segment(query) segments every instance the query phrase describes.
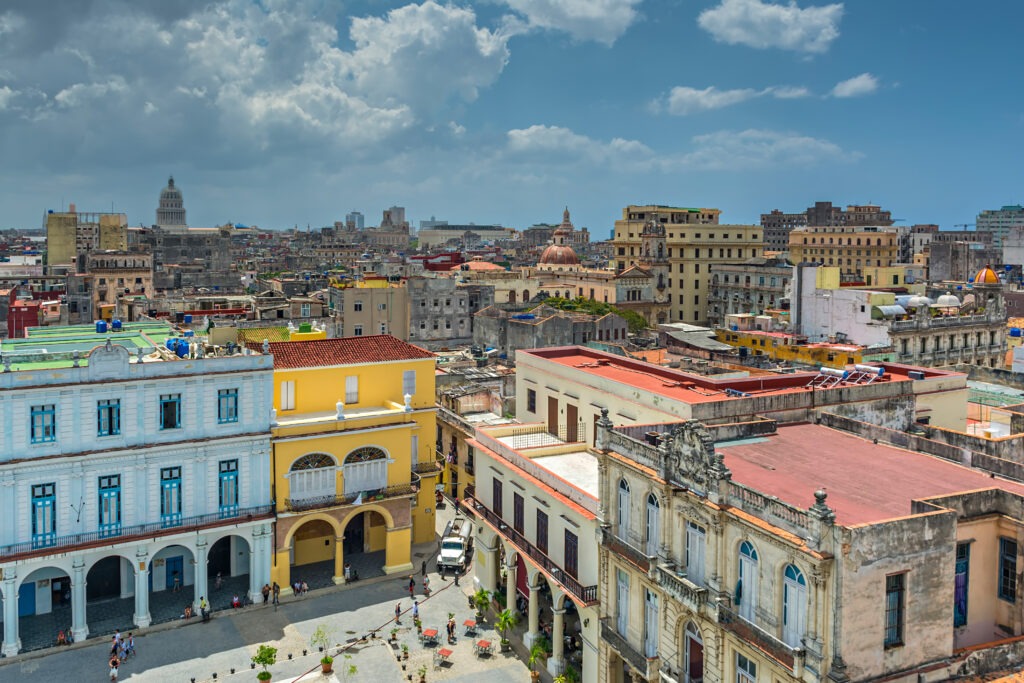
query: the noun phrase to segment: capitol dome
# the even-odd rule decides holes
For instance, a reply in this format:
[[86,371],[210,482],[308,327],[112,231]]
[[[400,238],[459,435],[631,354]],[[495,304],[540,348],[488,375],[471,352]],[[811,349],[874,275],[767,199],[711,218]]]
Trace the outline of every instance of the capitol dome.
[[947,293],[938,297],[936,303],[937,307],[952,308],[954,307],[959,308],[961,304],[960,300],[950,292]]
[[544,249],[538,262],[538,266],[578,266],[580,262],[578,257],[572,248],[567,242],[574,229],[570,221],[568,207],[563,214],[563,223],[553,232],[553,243]]
[[995,272],[990,266],[986,265],[985,267],[978,271],[974,278],[974,283],[983,285],[992,284],[996,285],[1001,284],[997,274]]
[[182,227],[187,225],[182,192],[176,186],[172,175],[168,181],[168,185],[161,191],[156,216],[156,224],[161,227],[170,226]]

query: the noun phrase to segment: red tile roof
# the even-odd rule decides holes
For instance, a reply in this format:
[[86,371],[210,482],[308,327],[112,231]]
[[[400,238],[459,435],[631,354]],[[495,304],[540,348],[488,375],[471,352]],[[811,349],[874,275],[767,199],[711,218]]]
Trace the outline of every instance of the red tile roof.
[[[274,357],[274,368],[279,369],[289,369],[375,363],[394,361],[434,358],[434,354],[390,335],[371,335],[321,340],[278,342],[269,343],[271,353]],[[263,344],[250,344],[252,348],[259,349]]]

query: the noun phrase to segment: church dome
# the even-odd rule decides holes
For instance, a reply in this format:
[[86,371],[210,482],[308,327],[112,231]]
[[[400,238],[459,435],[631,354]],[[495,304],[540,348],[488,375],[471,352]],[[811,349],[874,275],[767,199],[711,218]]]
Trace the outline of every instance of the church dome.
[[976,284],[1001,284],[998,276],[990,266],[985,266],[975,275],[974,282]]
[[918,308],[924,306],[930,306],[932,302],[926,297],[921,295],[912,296],[908,302],[908,306],[914,308]]
[[936,302],[936,306],[946,308],[958,307],[962,304],[957,297],[950,292],[947,293],[938,297]]
[[566,207],[561,225],[553,232],[553,242],[542,253],[537,265],[571,266],[580,264],[579,258],[569,244],[569,240],[574,230],[568,208]]

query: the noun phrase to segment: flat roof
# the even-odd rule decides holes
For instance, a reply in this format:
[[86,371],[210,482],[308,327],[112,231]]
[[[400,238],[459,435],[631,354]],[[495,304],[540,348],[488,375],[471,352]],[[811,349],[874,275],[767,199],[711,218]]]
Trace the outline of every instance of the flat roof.
[[148,353],[152,348],[163,346],[166,340],[176,334],[173,327],[165,322],[148,322],[144,323],[125,323],[120,331],[114,331],[109,327],[106,333],[97,333],[94,325],[77,325],[27,328],[27,338],[7,338],[0,341],[0,354],[12,359],[11,370],[50,369],[72,367],[74,363],[73,354],[78,351],[80,367],[88,365],[88,355],[94,348],[104,345],[109,338],[113,344],[125,347],[132,356],[140,347]]
[[585,450],[575,452],[532,457],[533,461],[580,490],[595,498],[599,498],[599,475],[598,460],[596,456]]
[[1024,496],[1024,485],[991,476],[987,473],[928,455],[870,441],[852,434],[813,424],[796,424],[779,427],[776,434],[730,442],[717,442],[715,448],[723,453],[725,465],[731,470],[733,480],[801,508],[810,508],[815,502],[813,492],[823,487],[828,495],[826,504],[835,511],[837,522],[847,526],[871,523],[911,515],[911,500],[985,489],[998,488]]
[[[584,347],[571,346],[528,350],[517,353],[550,361],[592,376],[617,382],[656,395],[690,404],[708,403],[736,397],[726,393],[727,389],[751,396],[778,395],[804,392],[808,383],[817,375],[816,371],[737,378],[716,378],[689,373]],[[911,371],[920,371],[926,379],[963,375],[955,372],[878,362],[870,365],[885,368],[885,376],[878,382],[911,381],[907,373]],[[815,389],[819,392],[851,387],[848,383],[842,382],[832,387]]]

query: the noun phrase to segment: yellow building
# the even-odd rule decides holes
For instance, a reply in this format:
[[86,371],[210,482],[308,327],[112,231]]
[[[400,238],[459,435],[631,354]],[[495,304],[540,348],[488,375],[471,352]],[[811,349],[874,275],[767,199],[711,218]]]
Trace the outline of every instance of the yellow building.
[[46,218],[47,244],[47,264],[72,264],[78,254],[98,250],[109,250],[122,251],[127,250],[127,216],[122,213],[81,213],[76,211],[74,203],[67,212],[56,212],[48,213]]
[[357,566],[363,578],[376,573],[390,574],[411,571],[412,545],[434,540],[434,483],[437,473],[432,442],[435,431],[435,360],[433,354],[388,335],[308,341],[267,343],[275,365],[272,465],[277,516],[272,576],[286,594],[293,581],[328,572],[335,584],[343,582],[346,562]]
[[[812,262],[837,267],[841,270],[843,281],[863,281],[867,268],[889,268],[900,261],[900,251],[899,234],[895,228],[854,226],[799,227],[789,233],[790,260],[794,263]],[[877,279],[880,273],[873,273],[875,281],[874,286],[883,286],[892,281],[892,273],[885,272],[881,273],[886,282]]]
[[735,347],[748,349],[749,356],[766,356],[775,360],[788,361],[812,365],[840,368],[850,365],[864,362],[864,348],[855,344],[825,343],[808,343],[806,337],[782,332],[771,332],[756,330],[736,330],[717,328],[715,333],[718,340]]

